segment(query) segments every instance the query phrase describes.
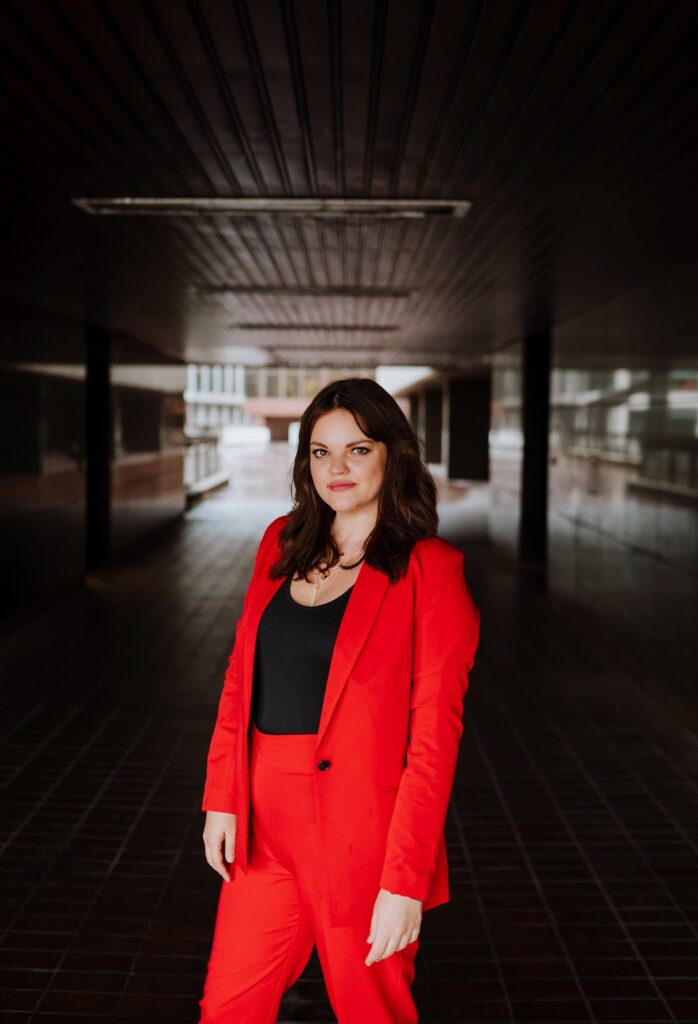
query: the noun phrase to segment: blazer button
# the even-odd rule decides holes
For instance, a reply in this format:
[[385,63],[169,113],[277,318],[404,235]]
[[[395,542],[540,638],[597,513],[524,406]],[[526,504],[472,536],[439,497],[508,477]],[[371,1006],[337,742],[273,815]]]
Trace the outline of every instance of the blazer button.
[[330,767],[331,763],[329,760],[322,760],[317,765],[318,769],[322,771],[326,771]]

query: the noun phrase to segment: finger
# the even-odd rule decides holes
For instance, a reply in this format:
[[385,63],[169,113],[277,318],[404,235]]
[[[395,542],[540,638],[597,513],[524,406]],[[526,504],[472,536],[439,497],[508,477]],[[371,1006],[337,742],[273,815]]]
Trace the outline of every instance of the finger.
[[375,940],[366,958],[365,962],[366,966],[370,966],[379,959],[379,946]]
[[390,957],[396,950],[400,939],[400,935],[395,936],[391,936],[388,941],[384,950],[383,954],[380,959],[386,959]]
[[369,943],[373,943],[375,936],[376,927],[377,921],[377,914],[375,908],[374,909],[372,915],[370,927],[369,934],[366,941]]
[[212,848],[209,840],[205,840],[205,856],[207,862],[211,868],[215,869],[215,865],[212,858]]
[[402,949],[406,945],[407,933],[405,932],[399,932],[390,939],[384,958],[385,959]]
[[221,842],[220,838],[212,845],[212,852],[214,864],[214,869],[224,878],[225,882],[230,880],[228,872],[222,857],[221,846]]
[[375,940],[366,959],[366,965],[369,966],[373,963],[381,959],[387,940],[385,933],[381,933]]
[[225,858],[228,863],[233,863],[235,856],[235,836],[226,834],[225,841]]

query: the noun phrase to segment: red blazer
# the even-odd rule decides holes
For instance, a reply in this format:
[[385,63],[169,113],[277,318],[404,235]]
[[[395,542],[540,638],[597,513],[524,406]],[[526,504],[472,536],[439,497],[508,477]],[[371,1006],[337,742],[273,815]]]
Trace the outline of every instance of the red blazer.
[[[463,553],[440,537],[416,541],[411,553],[407,575],[391,586],[387,576],[363,562],[341,620],[329,670],[316,745],[316,761],[330,760],[330,769],[316,772],[315,788],[330,900],[329,911],[332,925],[369,924],[379,888],[424,901],[423,911],[448,901],[449,891],[444,826],[462,732],[463,701],[478,642],[480,616],[463,577]],[[271,580],[267,573],[279,554],[278,535],[288,516],[280,516],[267,527],[259,546],[253,573],[237,626],[209,750],[202,809],[235,813],[238,817],[231,885],[238,870],[246,873],[248,856],[249,787],[248,743],[255,641],[261,614],[284,580]]]

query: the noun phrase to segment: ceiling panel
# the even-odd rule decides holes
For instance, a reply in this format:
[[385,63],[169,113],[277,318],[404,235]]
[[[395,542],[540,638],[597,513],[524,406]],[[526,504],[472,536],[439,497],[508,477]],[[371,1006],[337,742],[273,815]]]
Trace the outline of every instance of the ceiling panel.
[[[695,2],[640,3],[582,0],[518,3],[508,0],[409,0],[341,3],[337,0],[56,0],[10,1],[0,10],[3,74],[4,290],[8,298],[142,340],[186,358],[224,358],[240,344],[257,346],[261,360],[346,363],[409,362],[461,367],[477,363],[529,327],[567,319],[634,286],[645,276],[692,257],[696,215],[697,12]],[[78,196],[467,198],[474,204],[466,218],[412,221],[293,218],[280,214],[180,217],[92,217],[70,204]]]

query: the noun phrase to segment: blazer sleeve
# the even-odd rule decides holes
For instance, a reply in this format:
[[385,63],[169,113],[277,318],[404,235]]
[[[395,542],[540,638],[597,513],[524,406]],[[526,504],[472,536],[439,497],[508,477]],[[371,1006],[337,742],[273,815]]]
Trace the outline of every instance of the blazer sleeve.
[[390,892],[426,901],[444,828],[463,728],[463,704],[479,638],[480,614],[469,592],[463,573],[464,555],[457,548],[451,548],[447,562],[435,571],[438,578],[417,588],[413,641],[413,661],[407,758],[402,774],[388,833],[380,886]]
[[274,529],[279,523],[278,518],[267,527],[258,547],[251,579],[247,589],[240,617],[236,623],[235,638],[225,674],[216,719],[207,754],[206,775],[201,809],[230,813],[237,813],[234,796],[234,773],[236,746],[240,719],[239,709],[241,679],[237,643],[237,626],[245,611],[254,583],[262,569]]

